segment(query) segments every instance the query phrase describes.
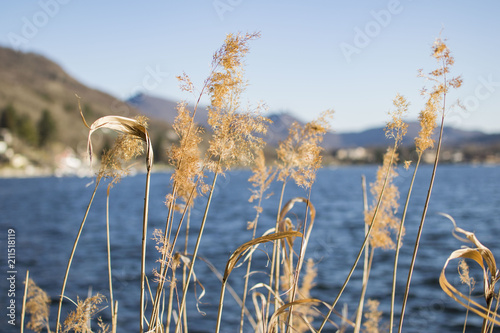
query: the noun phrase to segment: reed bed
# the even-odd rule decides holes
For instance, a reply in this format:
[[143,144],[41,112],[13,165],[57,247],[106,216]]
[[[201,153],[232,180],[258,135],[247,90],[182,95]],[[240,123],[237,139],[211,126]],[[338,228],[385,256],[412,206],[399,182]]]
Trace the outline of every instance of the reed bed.
[[[419,116],[421,131],[415,141],[417,161],[399,161],[398,149],[408,129],[404,119],[410,103],[401,95],[396,95],[385,133],[392,141],[377,172],[375,181],[367,186],[363,181],[365,235],[358,253],[337,295],[331,299],[318,299],[311,296],[319,266],[306,255],[316,217],[316,209],[311,197],[317,171],[322,165],[322,140],[329,127],[333,112],[327,110],[319,118],[304,125],[296,123],[291,126],[288,138],[279,144],[276,150],[277,163],[265,163],[263,137],[270,121],[260,114],[266,108],[262,105],[245,109],[240,101],[246,85],[243,66],[249,43],[259,37],[259,33],[228,35],[222,47],[214,53],[209,74],[198,90],[185,72],[178,77],[181,89],[194,95],[197,102],[189,109],[186,101],[178,104],[178,115],[173,126],[180,140],[167,151],[173,170],[170,189],[164,200],[168,209],[164,229],[148,230],[150,176],[153,166],[153,151],[149,137],[146,118],[102,117],[89,125],[81,111],[82,122],[88,129],[88,153],[92,161],[92,132],[105,128],[119,133],[114,146],[103,154],[96,176],[95,187],[77,233],[62,282],[55,332],[117,332],[119,302],[113,295],[113,267],[109,231],[109,199],[121,178],[127,175],[129,166],[138,156],[145,155],[146,176],[142,225],[142,244],[140,280],[139,332],[188,332],[190,324],[186,309],[188,294],[194,284],[202,285],[194,270],[200,260],[207,261],[199,253],[205,227],[212,222],[211,207],[218,179],[235,166],[247,165],[252,168],[250,202],[255,203],[255,215],[248,218],[248,241],[234,248],[222,273],[206,262],[221,282],[216,326],[206,331],[303,332],[320,332],[325,329],[341,332],[402,332],[411,281],[438,164],[449,91],[461,87],[461,77],[450,77],[454,61],[444,39],[438,38],[432,46],[432,55],[438,66],[426,75],[422,70],[419,75],[433,83],[432,88],[422,90],[428,101]],[[444,293],[464,307],[464,333],[470,314],[483,318],[482,332],[492,332],[500,322],[497,313],[500,298],[495,284],[500,278],[493,253],[471,233],[458,227],[451,216],[447,216],[455,225],[455,235],[472,246],[454,251],[444,265],[439,281]],[[96,193],[102,179],[110,179],[107,191],[106,220],[109,295],[95,294],[83,299],[71,300],[74,309],[63,321],[61,317],[69,273],[78,244]],[[405,223],[414,181],[424,152],[435,145],[433,133],[439,128],[432,175],[417,235],[405,235]],[[27,274],[22,317],[24,330],[25,316],[30,319],[25,328],[37,332],[52,332],[49,323],[49,298]],[[374,255],[382,250],[394,250],[391,299],[366,299]],[[359,292],[359,303],[353,315],[337,306],[344,291],[351,286],[349,282],[355,270],[362,270],[362,288]],[[415,241],[404,294],[397,293],[396,284],[403,236]],[[210,100],[209,113],[210,137],[207,149],[202,153],[203,129],[195,122],[200,101],[205,94]],[[224,328],[224,307],[227,290],[240,306],[239,327]],[[395,181],[401,164],[408,168],[413,166],[413,176],[399,216],[400,193]],[[471,277],[466,259],[476,262],[483,271],[484,300],[479,301],[470,297],[476,283]],[[270,185],[277,182],[281,188],[273,222],[263,219],[263,202],[268,199]],[[462,282],[469,286],[469,295],[462,293],[446,279],[446,268],[454,259],[459,259],[458,272]],[[255,253],[267,250],[268,264],[266,274],[258,281],[249,278],[254,271],[253,261]],[[201,223],[198,232],[190,231],[191,211],[200,201],[194,200],[199,196],[206,196]],[[230,284],[231,273],[236,270],[244,272],[243,290],[233,290]],[[383,302],[390,304],[389,325],[385,328],[381,323],[382,313],[378,308]],[[146,248],[151,237],[158,251],[157,258],[146,258]],[[290,197],[288,187],[292,183],[304,189],[304,197]],[[146,260],[158,261],[158,267],[152,272],[146,272]],[[100,311],[110,311],[111,323],[104,323],[99,316]],[[403,299],[399,315],[396,319],[396,296]],[[289,217],[299,210],[303,219],[294,221]],[[258,234],[257,224],[266,226],[264,234]],[[208,173],[213,178],[210,184],[205,183]]]

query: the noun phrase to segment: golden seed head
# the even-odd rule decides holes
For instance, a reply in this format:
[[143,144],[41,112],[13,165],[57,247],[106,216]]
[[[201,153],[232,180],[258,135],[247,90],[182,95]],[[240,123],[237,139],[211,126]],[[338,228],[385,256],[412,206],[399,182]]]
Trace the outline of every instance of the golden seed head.
[[[169,152],[170,161],[176,170],[171,177],[174,182],[177,194],[183,201],[191,206],[198,193],[195,188],[203,189],[203,177],[201,157],[201,153],[199,149],[199,145],[202,140],[201,136],[202,132],[202,128],[195,123],[193,114],[188,110],[185,103],[179,103],[177,107],[178,114],[175,120],[173,127],[179,138],[178,144],[173,144]],[[172,198],[173,197],[167,197],[167,206]]]
[[367,306],[368,310],[365,314],[366,321],[364,323],[365,329],[364,331],[368,333],[378,333],[379,331],[379,324],[382,317],[382,312],[378,310],[380,303],[379,301],[371,299],[368,299],[366,303],[366,308]]
[[135,136],[128,134],[119,134],[116,139],[112,148],[104,152],[101,158],[101,166],[98,174],[98,178],[112,178],[112,184],[119,182],[123,176],[125,176],[129,173],[129,169],[126,167],[126,163],[130,161],[144,152],[143,141]]
[[[263,198],[264,194],[274,179],[276,173],[273,168],[270,168],[266,166],[264,151],[261,148],[256,151],[255,156],[255,165],[252,169],[252,176],[247,180],[252,184],[251,195],[248,202],[253,202],[254,200],[258,200]],[[256,208],[260,214],[262,207],[256,207]]]
[[370,243],[373,248],[394,249],[395,244],[391,237],[391,233],[399,231],[400,221],[395,215],[399,206],[399,192],[398,187],[393,183],[398,174],[394,169],[399,157],[392,147],[388,149],[384,156],[384,161],[382,166],[378,168],[376,181],[370,185],[370,191],[373,198],[373,202],[369,209],[365,214],[365,222],[368,224],[372,223],[373,218],[382,190],[384,190],[382,201],[377,212],[376,219],[373,221],[374,225],[370,237]]
[[334,112],[330,110],[322,113],[318,119],[308,123],[303,126],[295,122],[290,128],[288,137],[280,143],[277,149],[278,165],[278,180],[282,181],[286,181],[290,178],[294,180],[299,187],[310,188],[315,181],[316,171],[320,168],[322,160],[321,154],[322,148],[319,146],[330,127],[329,122]]
[[419,70],[419,76],[423,77],[435,83],[431,90],[422,89],[422,94],[429,96],[424,108],[420,113],[419,118],[421,129],[418,136],[415,140],[416,149],[418,154],[422,154],[425,150],[434,147],[434,140],[432,137],[436,124],[437,116],[440,110],[444,117],[444,112],[443,101],[450,88],[459,88],[462,84],[462,79],[460,76],[452,78],[448,78],[448,74],[452,65],[454,64],[454,59],[444,39],[437,38],[432,47],[432,55],[438,63],[438,68],[425,75],[422,70]]
[[101,311],[99,305],[106,299],[103,295],[98,293],[94,296],[89,297],[82,302],[77,296],[77,308],[72,312],[68,316],[64,322],[64,326],[63,333],[74,331],[75,332],[91,332],[90,322],[94,315]]
[[435,93],[430,95],[424,109],[420,112],[419,117],[420,126],[421,128],[418,136],[415,140],[416,149],[418,154],[422,154],[425,150],[434,146],[434,140],[432,136],[437,125],[436,123],[437,117],[438,108],[441,101],[441,94]]
[[30,329],[36,332],[43,332],[41,331],[49,326],[49,321],[50,305],[51,301],[46,292],[41,289],[32,279],[28,279],[28,290],[26,306],[26,313],[30,315],[31,319],[27,326]]
[[459,274],[461,283],[463,284],[467,284],[469,287],[473,289],[475,285],[475,279],[469,275],[469,267],[467,263],[464,259],[459,260],[458,270]]
[[183,74],[179,76],[176,76],[177,79],[180,83],[180,87],[181,91],[184,91],[192,93],[194,92],[194,86],[188,75],[184,72],[183,73]]
[[386,137],[394,139],[397,146],[400,144],[403,138],[407,132],[408,124],[404,122],[403,117],[408,112],[408,108],[409,104],[403,96],[398,93],[393,102],[395,109],[391,114],[392,120],[388,122],[386,126],[385,133]]
[[248,42],[261,36],[257,34],[233,35],[228,35],[224,44],[214,55],[212,63],[212,72],[206,83],[211,100],[208,116],[208,123],[212,128],[213,134],[208,151],[209,161],[208,167],[213,171],[222,172],[235,164],[250,164],[254,157],[253,153],[257,147],[263,147],[263,140],[259,134],[265,134],[267,130],[267,124],[270,120],[260,115],[260,109],[264,106],[258,106],[257,110],[240,113],[236,112],[240,109],[240,96],[245,87],[243,79],[242,59],[249,49]]

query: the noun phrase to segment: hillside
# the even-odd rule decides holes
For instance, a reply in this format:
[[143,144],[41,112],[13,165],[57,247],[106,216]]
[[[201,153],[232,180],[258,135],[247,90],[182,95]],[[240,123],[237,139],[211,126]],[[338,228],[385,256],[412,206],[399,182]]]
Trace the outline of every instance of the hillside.
[[[0,112],[9,108],[14,110],[19,123],[28,124],[28,128],[35,127],[39,123],[43,113],[48,113],[54,122],[55,131],[49,146],[40,146],[36,140],[14,140],[15,153],[21,153],[37,166],[54,168],[54,156],[63,152],[70,148],[79,156],[83,154],[85,150],[88,131],[84,126],[79,115],[78,104],[76,95],[80,96],[82,108],[88,122],[92,122],[99,117],[110,114],[133,117],[139,114],[138,110],[110,95],[82,84],[72,77],[56,63],[38,54],[21,52],[0,46]],[[155,134],[155,139],[161,141],[166,140],[166,134],[172,128],[164,122],[157,122],[151,126],[151,132]],[[109,144],[111,139],[97,139],[95,143],[97,149]]]
[[[56,63],[38,54],[21,52],[6,48],[0,47],[0,122],[0,153],[0,166],[13,165],[20,170],[25,170],[29,167],[46,170],[43,173],[53,173],[66,163],[83,168],[82,164],[85,158],[87,131],[80,118],[76,94],[81,97],[82,109],[89,123],[100,117],[109,114],[133,117],[141,113],[150,118],[150,133],[156,154],[155,162],[165,162],[167,158],[165,151],[168,146],[176,137],[171,126],[176,116],[176,102],[142,93],[137,94],[126,101],[121,101],[110,95],[82,84],[68,74]],[[344,133],[335,131],[326,134],[322,145],[330,156],[329,161],[345,163],[354,162],[375,163],[381,150],[390,142],[385,138],[383,128],[372,128],[361,132]],[[490,135],[477,131],[466,131],[450,127],[445,129],[444,145],[449,149],[448,153],[457,161],[484,161],[493,156],[493,160],[499,160],[500,134]],[[273,158],[275,146],[287,137],[290,126],[293,122],[304,123],[286,111],[267,115],[272,121],[265,139],[268,144],[268,155]],[[407,139],[402,143],[407,147],[411,147],[419,129],[419,124],[414,122],[409,124]],[[96,153],[112,143],[109,135],[96,135],[94,142]],[[197,114],[197,121],[200,125],[208,128],[208,115],[205,107],[200,107]],[[10,120],[11,127],[16,127],[16,131],[5,131],[6,125]],[[15,115],[14,119],[4,119],[7,110]],[[458,152],[467,158],[456,158]],[[360,155],[359,147],[366,150]],[[369,156],[359,160],[358,156]],[[45,125],[42,130],[41,123]]]
[[43,109],[49,110],[57,123],[58,133],[58,141],[64,142],[75,149],[85,138],[87,130],[82,126],[79,119],[76,94],[80,96],[85,114],[91,121],[103,115],[111,113],[123,115],[134,115],[138,114],[137,110],[107,94],[83,85],[66,73],[59,65],[40,55],[31,53],[24,53],[10,49],[0,47],[0,103],[0,109],[10,104],[13,105],[17,112],[24,117],[30,117],[35,123],[39,120]]

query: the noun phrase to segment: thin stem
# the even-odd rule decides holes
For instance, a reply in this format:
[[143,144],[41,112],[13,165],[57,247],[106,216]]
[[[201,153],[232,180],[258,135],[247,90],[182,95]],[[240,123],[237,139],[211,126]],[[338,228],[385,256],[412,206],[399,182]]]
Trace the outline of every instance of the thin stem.
[[[472,288],[471,284],[468,284],[469,288],[469,292],[468,299],[467,308],[465,317],[463,329],[463,333],[467,332],[466,331],[466,327],[468,318],[470,303],[471,296],[472,292]],[[497,301],[497,306],[498,304],[498,299]]]
[[[189,221],[190,212],[189,208],[200,180],[198,177],[190,193],[178,225],[176,233],[171,243],[169,241],[170,237],[171,225],[173,222],[174,201],[176,197],[177,187],[174,182],[172,193],[172,200],[169,206],[169,212],[165,229],[165,239],[162,252],[160,271],[159,275],[163,278],[162,282],[167,280],[168,267],[169,268],[176,242],[180,234],[180,230],[187,213],[188,215],[188,225]],[[157,319],[157,314],[159,310],[159,304],[161,297],[160,298],[163,288],[164,282],[158,284],[151,318],[151,324],[152,328]],[[187,251],[187,236],[189,232],[189,225],[187,228],[185,251]],[[183,274],[183,283],[184,280],[185,274]],[[187,321],[185,325],[187,330]],[[201,170],[204,171],[205,167]]]
[[[499,300],[500,299],[496,298],[496,303],[495,310],[493,314],[493,318],[494,317],[498,314],[497,313],[499,306]],[[493,333],[493,329],[495,325],[494,323],[491,323],[490,333]],[[470,302],[470,295],[472,291],[471,287],[469,286],[470,291],[469,296],[469,304]],[[469,311],[469,309],[468,308],[467,311],[467,315]],[[467,316],[466,319],[467,321]]]
[[[253,252],[248,259],[248,261],[246,273],[245,277],[244,288],[242,298],[242,304],[240,316],[240,333],[243,333],[244,318],[245,312],[245,306],[247,294],[249,278],[250,273],[251,269],[251,264],[252,262]],[[253,227],[252,240],[255,239],[257,226],[257,223],[259,219],[260,213],[258,209],[256,215],[254,222],[255,220]],[[263,193],[261,190],[257,207],[261,207]]]
[[[355,326],[355,333],[359,332],[362,317],[364,301],[364,291],[366,288],[369,276],[369,270],[368,272],[369,265],[369,261],[370,247],[368,243],[365,248],[364,264],[363,269],[363,279],[362,290],[357,312]],[[366,187],[366,177],[362,174],[362,182],[363,204],[363,210],[365,216],[368,210],[367,194]],[[365,230],[365,237],[368,231],[368,225],[363,221],[364,226]]]
[[[197,256],[199,247],[206,222],[210,205],[214,190],[218,174],[221,159],[219,158],[213,180],[203,217],[195,246],[191,263],[186,283],[184,287],[179,312],[179,316],[183,313],[185,305],[188,287],[194,270],[194,266]],[[176,327],[175,331],[176,333],[180,332],[180,328],[182,320],[179,317]]]
[[[368,260],[366,260],[366,250],[365,253],[365,269],[363,273],[363,282],[360,299],[358,306],[354,331],[355,333],[359,333],[360,330],[363,311],[365,297],[369,278],[372,266],[375,248],[371,248],[369,255]],[[366,249],[370,249],[369,244],[366,247]]]
[[418,157],[411,181],[404,207],[403,211],[400,225],[398,233],[397,240],[395,255],[393,270],[393,277],[391,299],[390,324],[390,333],[393,333],[394,319],[395,296],[396,292],[396,283],[397,271],[402,235],[410,198],[412,191],[413,186],[417,172],[421,159],[422,154],[419,152]]
[[220,329],[221,320],[223,303],[224,299],[225,289],[226,288],[227,276],[224,276],[223,279],[221,288],[219,305],[218,310],[217,321],[215,333],[219,333]]
[[[188,208],[188,213],[186,223],[185,238],[184,255],[186,255],[187,257],[188,251],[188,245],[190,226],[191,212],[191,208]],[[182,315],[184,327],[184,332],[186,333],[188,332],[187,315],[187,310],[185,306],[184,311]],[[187,266],[183,264],[183,289],[186,284],[187,272]],[[191,195],[188,201],[192,201],[191,200],[192,195]],[[188,203],[185,204],[188,205]]]
[[165,328],[166,333],[168,333],[170,330],[171,317],[173,304],[173,299],[174,289],[176,282],[175,273],[176,269],[172,269],[172,280],[170,286],[169,300],[167,313],[166,330]]
[[88,205],[82,221],[75,240],[68,262],[65,274],[63,281],[59,303],[57,319],[56,324],[56,333],[58,333],[60,328],[60,320],[63,300],[68,277],[69,276],[69,272],[77,246],[79,240],[89,212],[95,196],[98,187],[101,179],[101,177],[97,177],[95,186]]
[[[300,273],[302,268],[304,255],[307,245],[308,241],[308,237],[306,237],[306,233],[307,219],[309,211],[309,205],[311,196],[312,188],[312,184],[309,188],[308,198],[308,202],[306,206],[305,215],[302,234],[304,235],[301,240],[301,243],[299,251],[299,257],[298,257],[295,271],[292,277],[293,279],[292,293],[291,294],[290,301],[291,305],[288,312],[289,313],[287,323],[286,332],[288,333],[290,329],[291,325],[293,321],[293,303],[295,300],[299,279]],[[293,259],[293,250],[294,249],[290,248],[290,263]],[[290,265],[290,273],[292,270],[292,265]]]
[[412,258],[408,275],[407,280],[401,313],[398,332],[401,333],[403,324],[404,317],[410,286],[416,258],[419,246],[421,236],[428,208],[433,187],[440,153],[442,139],[444,126],[444,104],[443,106],[443,111],[442,115],[440,131],[435,159],[429,187],[419,227],[415,244]]
[[144,323],[145,315],[144,317],[145,307],[145,282],[146,250],[147,229],[148,219],[149,194],[150,186],[150,181],[151,171],[148,167],[146,178],[145,194],[143,214],[143,220],[142,243],[141,270],[141,283],[140,306],[140,333],[144,333]]
[[110,242],[109,213],[109,205],[110,191],[112,184],[109,184],[107,188],[106,207],[106,224],[107,246],[107,251],[108,271],[108,275],[110,295],[110,307],[112,318],[112,333],[116,332],[116,322],[114,304],[113,292],[112,281],[111,256]]
[[[29,270],[27,270],[25,280],[25,284],[23,300],[21,318],[21,323],[20,332],[23,333],[24,331],[24,326],[26,307],[26,303],[28,290],[29,280]],[[49,332],[51,331],[49,330],[48,330]]]
[[[274,272],[277,267],[279,269],[279,241],[277,239],[273,244],[273,253],[271,265],[270,277],[269,284],[269,288],[266,305],[266,314],[263,322],[269,318],[270,300],[271,297],[274,277]],[[283,183],[280,197],[279,202],[278,210],[275,227],[275,233],[279,232],[279,220],[281,213],[281,209],[283,201],[284,193],[286,185],[286,180],[284,180]],[[278,308],[277,304],[278,300],[277,297],[275,297],[275,312]],[[275,295],[279,295],[279,290],[275,290]],[[278,278],[276,279],[278,285],[279,277],[279,271],[278,269]],[[275,262],[278,261],[278,264]]]
[[486,333],[486,332],[488,329],[489,317],[490,315],[492,302],[493,298],[489,298],[488,302],[487,300],[487,305],[488,311],[486,315],[486,318],[483,318],[482,329],[481,328],[481,333]]

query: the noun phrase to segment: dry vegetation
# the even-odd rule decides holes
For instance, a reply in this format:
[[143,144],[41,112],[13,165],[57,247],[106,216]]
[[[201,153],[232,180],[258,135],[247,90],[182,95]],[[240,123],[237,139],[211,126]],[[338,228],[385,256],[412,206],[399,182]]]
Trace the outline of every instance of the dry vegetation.
[[[127,173],[127,165],[132,157],[145,153],[147,173],[142,231],[143,248],[141,267],[140,332],[188,332],[189,322],[186,313],[186,300],[188,288],[195,277],[194,268],[199,258],[198,252],[218,176],[230,170],[233,165],[252,165],[250,202],[255,202],[255,215],[248,224],[249,240],[234,249],[221,276],[221,287],[217,323],[210,331],[219,332],[224,326],[224,298],[233,269],[246,270],[243,290],[233,296],[241,306],[239,331],[251,326],[254,332],[321,332],[324,327],[333,326],[339,332],[354,331],[377,332],[403,330],[403,322],[410,284],[438,163],[448,91],[461,85],[461,78],[450,78],[450,71],[454,61],[444,40],[438,38],[432,48],[432,55],[437,62],[437,69],[424,76],[435,85],[422,93],[427,96],[427,102],[420,115],[421,131],[415,140],[418,159],[404,162],[406,168],[414,167],[413,183],[424,151],[436,145],[435,163],[418,233],[416,239],[400,315],[395,315],[396,276],[406,214],[412,187],[406,196],[401,218],[396,216],[399,205],[400,193],[394,181],[397,176],[398,148],[407,129],[404,119],[409,104],[403,96],[397,95],[394,100],[394,110],[386,128],[386,136],[394,140],[393,145],[388,148],[375,180],[365,192],[365,238],[351,269],[335,299],[313,299],[311,293],[319,267],[310,259],[306,259],[306,252],[317,211],[309,198],[322,160],[320,144],[328,128],[332,112],[328,110],[318,119],[302,126],[295,124],[290,128],[289,135],[277,148],[278,162],[271,166],[265,162],[262,137],[269,121],[260,114],[261,106],[242,111],[240,96],[245,87],[242,64],[250,41],[259,38],[258,34],[228,35],[222,47],[214,54],[210,72],[202,86],[196,89],[186,73],[178,77],[182,89],[195,95],[198,102],[203,94],[210,96],[209,123],[212,128],[207,150],[200,151],[204,133],[196,124],[197,103],[189,110],[184,102],[179,103],[174,129],[180,140],[167,151],[174,172],[171,177],[171,192],[166,195],[168,210],[165,227],[153,232],[159,259],[159,267],[154,271],[155,281],[147,281],[145,269],[148,222],[149,178],[153,160],[153,151],[145,119],[113,116],[102,117],[89,126],[82,110],[82,118],[88,129],[88,152],[92,156],[91,134],[101,128],[108,128],[120,133],[113,147],[103,155],[100,169],[97,174],[94,193],[103,178],[112,178],[107,193],[109,198],[112,187]],[[464,235],[474,246],[451,253],[440,278],[441,287],[452,298],[464,306],[465,332],[468,313],[484,317],[482,332],[493,332],[493,326],[500,323],[497,316],[499,294],[494,289],[499,276],[493,254],[470,233],[457,227],[455,231]],[[62,286],[55,332],[92,332],[90,321],[103,307],[105,297],[99,294],[74,302],[74,311],[61,322],[61,305],[64,298],[67,278],[82,230],[93,201],[92,195],[73,247]],[[393,287],[391,299],[374,300],[365,298],[373,258],[376,249],[394,249]],[[462,294],[446,280],[445,270],[450,261],[459,258],[472,259],[484,269],[485,302],[470,299],[475,282],[469,275],[469,268],[465,261],[458,263],[461,281],[469,286],[469,295]],[[38,332],[49,331],[48,296],[29,279],[24,311],[31,318],[26,327]],[[354,321],[336,309],[338,302],[359,262],[363,260],[363,286]],[[267,199],[267,192],[272,182],[281,184],[279,204],[276,208],[276,219],[264,234],[257,235],[257,224],[269,222],[261,220],[262,202]],[[253,255],[265,243],[272,243],[267,275],[257,283],[250,285]],[[106,295],[112,319],[111,323],[97,322],[98,332],[117,332],[118,301],[113,298],[111,254],[109,244],[109,215],[108,224],[108,256],[110,296]],[[195,235],[190,233],[190,212],[199,194],[207,197],[200,229]],[[306,197],[297,197],[285,202],[288,184],[293,183],[305,189]],[[381,324],[380,302],[391,303],[390,322],[388,328]],[[305,219],[294,224],[288,216],[299,206],[306,211]],[[195,246],[188,251],[187,242],[192,237],[196,238]],[[441,133],[436,143],[431,136],[437,127]],[[209,172],[213,175],[211,184],[204,183]],[[176,252],[182,243],[184,250]],[[180,234],[182,225],[186,235]]]

